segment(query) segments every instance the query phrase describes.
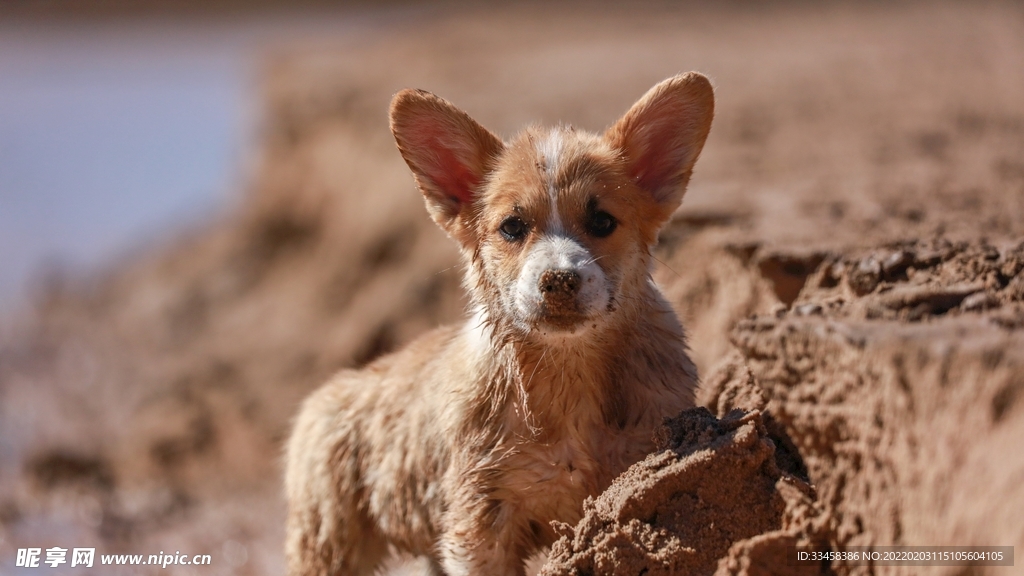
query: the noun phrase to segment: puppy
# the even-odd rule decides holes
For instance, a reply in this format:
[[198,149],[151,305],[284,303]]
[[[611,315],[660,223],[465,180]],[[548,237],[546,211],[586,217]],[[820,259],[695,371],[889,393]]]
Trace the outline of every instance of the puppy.
[[423,195],[430,215],[460,246],[466,266],[465,284],[471,297],[471,314],[466,324],[440,328],[359,370],[344,370],[304,401],[287,448],[286,490],[289,507],[286,548],[290,575],[370,575],[391,549],[426,556],[433,574],[498,576],[524,574],[524,558],[557,539],[551,521],[578,522],[584,499],[600,494],[614,478],[653,449],[652,432],[664,419],[692,406],[697,372],[688,356],[684,332],[674,312],[651,281],[652,253],[660,228],[679,205],[713,119],[713,90],[706,77],[692,72],[662,81],[601,136],[573,129],[530,127],[505,143],[448,102],[425,91],[405,90],[395,95],[390,108],[391,129]]

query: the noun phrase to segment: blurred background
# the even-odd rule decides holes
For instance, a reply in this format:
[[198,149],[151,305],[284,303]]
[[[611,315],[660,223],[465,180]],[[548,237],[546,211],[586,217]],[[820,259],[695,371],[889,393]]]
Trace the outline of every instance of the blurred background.
[[259,75],[264,56],[280,46],[299,41],[332,41],[400,17],[401,7],[372,8],[369,3],[283,2],[29,2],[5,3],[0,9],[0,146],[2,153],[0,231],[4,265],[0,274],[0,306],[8,310],[24,298],[28,286],[64,272],[84,273],[112,260],[112,255],[131,250],[133,245],[225,208],[242,184],[246,160],[255,152],[259,109]]
[[211,553],[214,566],[176,569],[181,574],[281,574],[284,567],[280,453],[298,402],[334,370],[363,364],[441,323],[459,319],[464,305],[456,250],[431,223],[387,129],[387,102],[398,89],[415,86],[443,95],[503,137],[529,122],[565,122],[594,131],[609,125],[655,82],[682,71],[701,70],[716,84],[716,121],[682,209],[663,234],[656,275],[690,330],[695,359],[704,374],[730,352],[729,333],[740,318],[792,304],[822,257],[921,238],[1012,244],[1024,238],[1024,5],[1018,2],[788,2],[492,3],[78,0],[74,2],[24,0],[0,4],[0,573],[13,573],[17,547],[97,547],[97,553]]

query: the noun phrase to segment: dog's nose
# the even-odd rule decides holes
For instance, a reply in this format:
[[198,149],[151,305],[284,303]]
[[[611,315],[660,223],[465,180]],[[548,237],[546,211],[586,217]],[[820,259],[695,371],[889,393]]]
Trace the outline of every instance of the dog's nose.
[[578,292],[581,286],[581,278],[577,272],[569,270],[547,270],[539,277],[539,289],[544,297],[573,296]]

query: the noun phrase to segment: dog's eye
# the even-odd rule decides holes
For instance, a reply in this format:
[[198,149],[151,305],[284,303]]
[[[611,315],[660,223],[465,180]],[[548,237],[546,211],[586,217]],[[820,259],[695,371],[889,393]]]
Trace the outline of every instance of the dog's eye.
[[617,225],[616,219],[608,213],[603,211],[596,211],[591,215],[587,225],[587,230],[591,235],[602,238],[610,235],[615,229]]
[[521,239],[526,235],[528,228],[525,222],[518,217],[513,216],[504,220],[500,226],[499,231],[506,240],[511,241],[516,241]]

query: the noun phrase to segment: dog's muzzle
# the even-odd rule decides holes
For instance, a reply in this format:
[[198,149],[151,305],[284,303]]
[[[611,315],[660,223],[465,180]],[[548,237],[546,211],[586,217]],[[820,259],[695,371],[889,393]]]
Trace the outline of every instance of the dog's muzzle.
[[541,317],[545,323],[561,328],[570,328],[579,322],[583,316],[578,297],[582,284],[582,279],[579,273],[572,270],[548,270],[541,274],[538,284],[538,290],[542,296]]
[[560,331],[571,331],[596,314],[603,313],[610,297],[605,275],[592,256],[578,241],[563,235],[547,235],[534,245],[527,257],[514,289],[514,300],[518,315],[534,326],[544,326]]

